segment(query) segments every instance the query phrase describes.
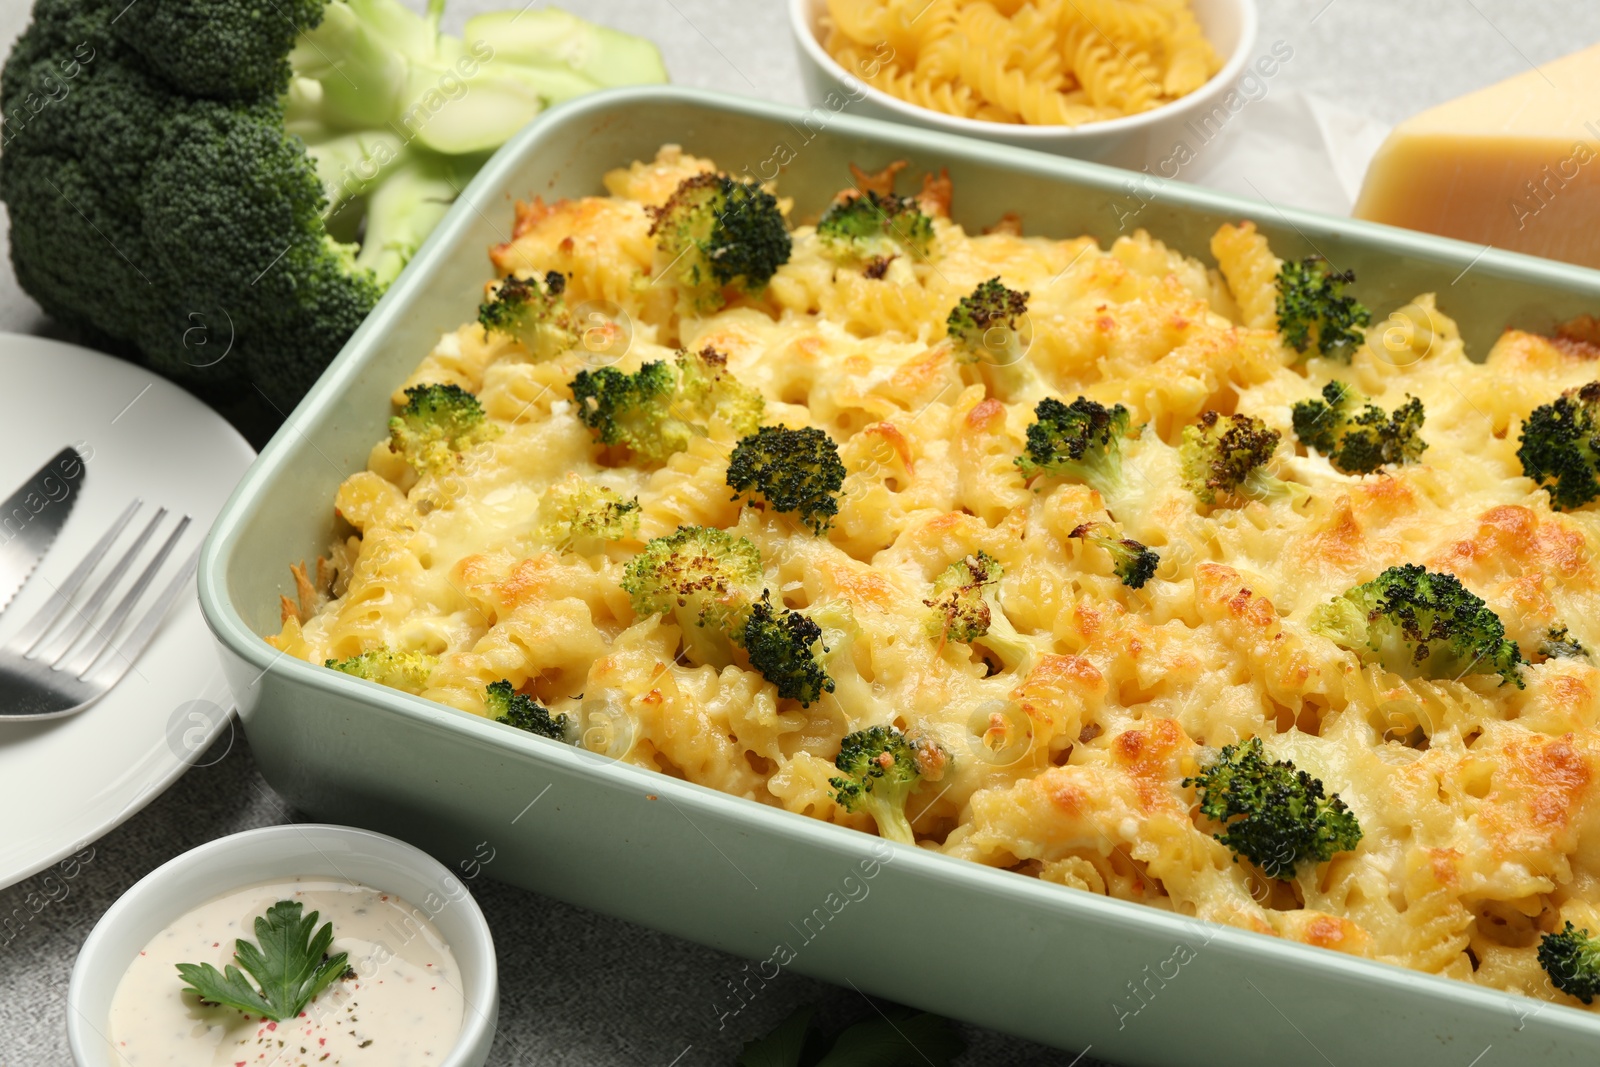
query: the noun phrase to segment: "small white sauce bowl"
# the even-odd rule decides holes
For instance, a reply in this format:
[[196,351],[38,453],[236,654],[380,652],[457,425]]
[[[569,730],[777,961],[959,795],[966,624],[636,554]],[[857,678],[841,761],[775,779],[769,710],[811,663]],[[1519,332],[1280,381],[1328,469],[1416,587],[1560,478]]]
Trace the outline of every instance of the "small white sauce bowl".
[[106,912],[87,938],[75,962],[69,985],[67,1026],[70,1047],[77,1067],[120,1067],[110,1045],[108,1031],[112,1000],[127,968],[153,937],[188,911],[233,890],[272,879],[305,876],[346,879],[397,895],[429,916],[452,951],[463,981],[465,1002],[462,1031],[439,1067],[484,1067],[497,1029],[498,991],[495,949],[487,922],[464,884],[444,866],[417,848],[388,836],[354,828],[322,824],[289,824],[252,830],[217,839],[172,859],[136,883]]
[[856,114],[1082,159],[1102,161],[1136,169],[1154,152],[1169,151],[1191,119],[1200,125],[1224,123],[1237,108],[1228,107],[1228,96],[1259,57],[1253,56],[1258,32],[1258,14],[1254,0],[1191,0],[1202,31],[1220,55],[1227,57],[1221,71],[1197,91],[1149,111],[1130,116],[1075,126],[1029,126],[963,118],[922,108],[872,87],[855,72],[846,71],[823,47],[820,21],[827,10],[827,0],[789,0],[791,29],[799,52],[800,68],[808,99],[823,121],[826,113],[847,110]]

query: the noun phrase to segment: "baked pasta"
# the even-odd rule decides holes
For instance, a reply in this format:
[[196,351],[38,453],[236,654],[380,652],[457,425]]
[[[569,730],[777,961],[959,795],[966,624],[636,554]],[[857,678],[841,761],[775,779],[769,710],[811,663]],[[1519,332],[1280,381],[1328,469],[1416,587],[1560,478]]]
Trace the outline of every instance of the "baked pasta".
[[[280,650],[736,796],[1054,883],[1571,1005],[1586,989],[1540,964],[1566,926],[1600,932],[1600,734],[1597,729],[1595,514],[1533,455],[1529,427],[1600,400],[1594,346],[1510,330],[1476,363],[1433,295],[1368,314],[1329,264],[1281,262],[1249,222],[1220,228],[1209,266],[1140,231],[1112,242],[1023,236],[1014,218],[976,235],[949,221],[950,182],[929,176],[917,196],[895,194],[895,168],[857,178],[817,224],[793,225],[776,190],[743,186],[673,146],[605,176],[606,196],[516,205],[514,238],[495,248],[481,316],[441,338],[393,395],[401,413],[334,501],[342,535],[284,602]],[[1298,798],[1298,817],[1262,809],[1253,789]]]

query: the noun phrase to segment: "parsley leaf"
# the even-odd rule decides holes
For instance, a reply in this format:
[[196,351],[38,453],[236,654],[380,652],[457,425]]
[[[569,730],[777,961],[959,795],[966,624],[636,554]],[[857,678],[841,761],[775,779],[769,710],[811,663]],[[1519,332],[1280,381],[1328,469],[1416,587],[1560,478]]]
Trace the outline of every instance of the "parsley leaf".
[[313,934],[320,913],[312,912],[303,918],[301,902],[280,900],[255,921],[256,944],[241,938],[236,940],[234,960],[256,981],[254,987],[241,971],[230,963],[221,974],[212,964],[177,964],[177,969],[185,984],[206,1000],[279,1022],[296,1017],[314,997],[348,970],[347,953],[326,956],[333,938],[331,922],[325,924]]

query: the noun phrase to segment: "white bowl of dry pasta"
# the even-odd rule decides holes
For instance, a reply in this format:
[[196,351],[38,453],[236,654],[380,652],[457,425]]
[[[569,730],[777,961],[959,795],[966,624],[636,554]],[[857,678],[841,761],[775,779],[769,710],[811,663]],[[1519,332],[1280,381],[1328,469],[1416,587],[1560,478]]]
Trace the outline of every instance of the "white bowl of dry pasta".
[[1252,0],[790,0],[791,20],[808,95],[821,120],[841,110],[1076,157],[1138,167],[1152,150],[1167,149],[1185,123],[1220,125],[1234,112],[1235,86],[1254,61],[1258,16]]

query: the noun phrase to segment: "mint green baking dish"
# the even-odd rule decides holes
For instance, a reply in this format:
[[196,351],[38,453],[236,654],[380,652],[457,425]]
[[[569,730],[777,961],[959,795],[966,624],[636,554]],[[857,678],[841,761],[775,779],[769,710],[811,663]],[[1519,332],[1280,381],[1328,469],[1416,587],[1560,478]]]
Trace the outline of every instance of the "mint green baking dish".
[[[1385,311],[1432,290],[1478,354],[1507,326],[1541,329],[1600,305],[1600,273],[1363,223],[1297,212],[1071,160],[817,110],[809,112],[691,90],[654,87],[597,94],[555,109],[521,133],[488,164],[242,481],[213,527],[201,559],[198,588],[205,615],[218,640],[256,761],[272,786],[305,813],[399,835],[451,863],[494,849],[493,877],[751,958],[750,991],[783,967],[827,980],[1122,1064],[1393,1063],[1466,1067],[1492,1046],[1486,1063],[1592,1064],[1600,1053],[1600,1017],[1198,921],[901,846],[598,757],[280,655],[260,639],[275,630],[290,563],[317,556],[332,535],[329,501],[342,478],[361,468],[390,411],[388,396],[442,333],[470,317],[490,268],[485,249],[509,236],[512,199],[601,193],[600,174],[674,141],[738,174],[781,178],[800,218],[819,212],[855,162],[869,169],[905,157],[915,172],[949,166],[957,221],[977,229],[1015,210],[1033,234],[1114,236],[1140,225],[1187,253],[1208,259],[1208,236],[1221,221],[1254,218],[1284,256],[1320,251],[1360,275],[1360,296]],[[732,1002],[707,1011],[703,1026],[716,1030]]]

